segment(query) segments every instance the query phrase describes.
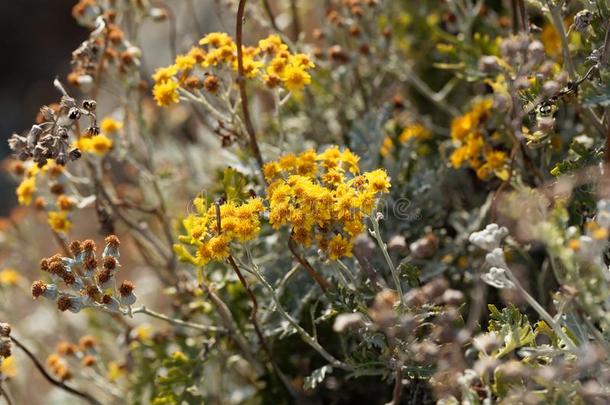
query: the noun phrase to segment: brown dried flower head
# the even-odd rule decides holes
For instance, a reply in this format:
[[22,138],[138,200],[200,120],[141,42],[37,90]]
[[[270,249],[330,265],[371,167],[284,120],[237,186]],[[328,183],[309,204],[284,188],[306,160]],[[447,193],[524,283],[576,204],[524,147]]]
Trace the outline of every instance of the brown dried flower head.
[[131,294],[133,291],[135,287],[133,283],[129,281],[123,281],[120,287],[119,288],[119,292],[121,296],[125,297]]
[[36,281],[32,284],[31,291],[33,298],[37,299],[38,298],[44,294],[47,288],[45,283],[43,281],[39,280],[37,281]]

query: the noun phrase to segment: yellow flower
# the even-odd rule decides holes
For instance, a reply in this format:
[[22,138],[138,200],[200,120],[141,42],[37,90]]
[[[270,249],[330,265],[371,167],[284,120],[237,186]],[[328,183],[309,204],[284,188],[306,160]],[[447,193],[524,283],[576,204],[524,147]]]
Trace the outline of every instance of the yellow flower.
[[168,106],[173,103],[179,103],[178,84],[174,80],[169,80],[164,82],[156,84],[153,88],[153,94],[155,100],[159,106]]
[[345,149],[342,153],[340,158],[343,163],[347,166],[348,171],[349,171],[354,174],[360,173],[359,172],[359,167],[358,162],[359,164],[360,157],[356,155],[348,149]]
[[[243,65],[243,69],[245,76],[249,78],[253,78],[257,76],[260,69],[264,66],[263,62],[255,60],[250,56],[244,55],[242,59]],[[238,69],[238,63],[236,57],[232,64],[234,70],[237,71]]]
[[75,147],[79,148],[82,152],[87,153],[93,153],[102,156],[109,152],[113,146],[113,141],[104,134],[100,134],[92,137],[82,137],[77,140],[74,144]]
[[179,68],[175,65],[170,65],[170,66],[159,68],[156,70],[152,77],[156,84],[163,83],[172,79],[178,72]]
[[386,136],[383,141],[380,150],[380,154],[385,157],[386,156],[390,154],[394,148],[394,143],[391,138]]
[[[203,267],[211,261],[222,261],[230,255],[230,244],[235,241],[241,243],[254,239],[260,231],[260,214],[264,209],[261,198],[253,198],[240,205],[232,201],[226,202],[219,206],[213,205],[207,209],[203,199],[198,198],[193,202],[198,213],[190,215],[182,221],[187,234],[179,236],[179,240],[182,244],[196,247],[195,255],[191,254],[184,245],[175,245],[174,249],[180,259]],[[220,234],[218,228],[217,219],[218,213],[220,217]]]
[[311,83],[311,76],[306,72],[304,68],[300,66],[296,66],[291,64],[286,67],[281,73],[280,77],[285,87],[290,91],[296,92],[300,91],[303,87]]
[[123,128],[123,123],[114,119],[110,117],[106,117],[101,121],[100,125],[100,129],[102,133],[108,134],[115,133],[119,131]]
[[399,141],[402,143],[406,143],[412,139],[421,140],[425,140],[430,139],[432,135],[430,131],[426,129],[423,125],[418,123],[405,127],[399,137]]
[[48,222],[52,230],[56,232],[66,233],[70,230],[72,226],[72,222],[67,218],[67,212],[63,211],[50,211],[48,214]]
[[541,41],[543,44],[546,52],[549,56],[553,57],[557,56],[561,54],[561,47],[560,38],[553,24],[549,23],[544,25],[541,34]]
[[187,55],[191,56],[195,59],[196,63],[201,63],[205,59],[206,53],[203,49],[199,48],[200,47],[193,46],[189,51]]
[[484,155],[486,160],[484,164],[479,167],[476,172],[478,177],[482,180],[486,180],[490,178],[493,173],[499,178],[505,181],[508,180],[509,174],[507,167],[508,159],[506,153],[502,151],[491,150]]
[[33,194],[36,192],[36,181],[35,177],[28,177],[22,181],[18,187],[17,186],[16,192],[18,199],[19,204],[27,206],[31,204]]
[[0,361],[0,375],[3,375],[9,378],[13,378],[17,375],[17,370],[13,356],[8,356],[10,357],[5,358]]
[[[388,192],[390,185],[388,175],[381,169],[359,175],[358,156],[346,149],[342,152],[335,145],[318,154],[310,150],[297,156],[290,154],[275,162],[269,162],[264,169],[268,182],[269,220],[274,229],[290,224],[292,239],[307,247],[313,240],[317,241],[319,248],[327,252],[332,260],[351,255],[351,248],[354,238],[364,230],[363,219],[373,211],[376,196]],[[343,230],[344,234],[337,234],[336,229]]]
[[213,47],[217,48],[228,45],[233,44],[233,40],[228,34],[220,32],[214,32],[208,34],[199,41],[199,45],[209,45]]
[[187,72],[191,70],[197,62],[194,56],[193,56],[189,54],[185,55],[178,55],[175,60],[175,66],[179,69],[184,72]]
[[384,169],[378,169],[371,172],[364,173],[364,175],[369,185],[371,190],[375,192],[381,192],[385,193],[389,192],[390,184],[389,178]]
[[343,257],[352,257],[352,244],[349,240],[345,238],[340,234],[338,234],[331,239],[328,244],[328,255],[331,260],[337,260]]
[[13,286],[17,285],[21,278],[21,277],[18,272],[13,269],[9,268],[7,268],[1,271],[0,272],[0,285],[11,286]]
[[282,50],[287,50],[288,46],[282,42],[281,38],[277,34],[272,34],[266,38],[259,41],[258,47],[261,52],[266,53],[273,55]]
[[120,366],[117,362],[111,361],[112,362],[108,363],[106,376],[109,381],[113,382],[126,375],[126,371],[125,368]]

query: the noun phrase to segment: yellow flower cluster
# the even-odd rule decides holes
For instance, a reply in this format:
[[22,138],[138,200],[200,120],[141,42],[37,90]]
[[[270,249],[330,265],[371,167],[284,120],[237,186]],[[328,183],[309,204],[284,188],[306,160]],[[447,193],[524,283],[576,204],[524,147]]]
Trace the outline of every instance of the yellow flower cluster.
[[113,141],[109,137],[104,134],[100,134],[90,137],[86,137],[84,136],[75,141],[74,146],[80,149],[84,153],[91,153],[95,154],[99,156],[103,156],[109,152],[113,146]]
[[[179,241],[183,244],[195,247],[196,251],[194,255],[189,252],[185,246],[178,244],[174,245],[174,249],[181,260],[189,262],[202,267],[211,261],[222,261],[230,255],[230,243],[235,242],[243,243],[255,238],[260,230],[260,214],[265,210],[261,198],[252,198],[242,204],[232,201],[226,202],[218,206],[214,204],[207,208],[205,200],[197,197],[194,201],[196,213],[190,215],[182,221],[187,234],[179,236]],[[217,222],[220,218],[220,226]]]
[[64,210],[58,211],[52,211],[48,212],[48,223],[52,230],[56,232],[63,233],[67,233],[72,227],[72,223],[68,216],[68,212]]
[[63,172],[63,166],[56,164],[54,160],[48,159],[46,164],[41,168],[37,165],[30,162],[28,167],[24,168],[24,175],[23,179],[15,191],[20,205],[29,206],[32,202],[37,190],[37,177],[40,173],[47,174],[53,179]]
[[[16,190],[19,204],[26,206],[30,205],[34,200],[34,206],[38,209],[47,211],[47,220],[49,225],[53,231],[63,233],[69,232],[72,227],[72,223],[69,217],[69,213],[75,208],[76,204],[73,198],[61,193],[63,189],[63,166],[56,164],[54,160],[49,159],[45,165],[41,168],[34,164],[31,164],[23,169],[23,179]],[[49,191],[52,196],[58,194],[54,204],[49,205],[44,197],[39,192],[38,187],[42,188],[45,183],[49,186]]]
[[[231,71],[238,71],[237,46],[231,37],[227,33],[215,32],[207,35],[199,41],[199,47],[194,47],[186,54],[177,56],[174,64],[157,69],[152,77],[154,81],[153,94],[158,106],[166,106],[179,102],[179,89],[205,88],[213,93],[216,89],[218,79],[209,73],[214,72],[214,68],[228,67]],[[301,53],[293,54],[277,35],[271,35],[264,39],[260,40],[257,47],[242,47],[243,67],[245,76],[252,79],[257,78],[269,87],[282,86],[289,91],[298,92],[305,86],[311,83],[311,77],[308,71],[315,66],[307,55]]]
[[84,135],[74,142],[73,146],[79,148],[84,153],[91,153],[100,156],[106,155],[113,147],[113,142],[108,135],[116,133],[122,129],[123,123],[112,118],[108,117],[102,120],[100,127],[101,132],[99,135],[91,136]]
[[383,170],[377,170],[361,174],[358,165],[359,157],[347,149],[342,152],[334,145],[318,155],[311,149],[298,155],[288,154],[276,161],[266,164],[264,168],[265,176],[268,182],[269,218],[271,225],[275,228],[290,224],[293,238],[302,245],[308,246],[315,240],[318,245],[333,261],[351,255],[353,241],[364,229],[363,219],[372,213],[378,194],[389,192],[390,184],[387,173]]
[[464,163],[468,163],[469,167],[476,171],[477,177],[482,180],[488,180],[494,175],[503,180],[507,180],[509,176],[508,163],[508,159],[507,155],[504,151],[494,150],[490,144],[486,142],[484,134],[484,125],[489,115],[490,110],[493,104],[492,99],[485,99],[475,104],[472,109],[463,115],[456,118],[452,121],[451,128],[451,137],[456,148],[452,153],[450,157],[450,162],[455,169],[462,167]]
[[[429,139],[432,137],[432,133],[425,127],[421,124],[415,123],[404,128],[398,138],[399,144],[408,144],[411,140],[420,141],[424,141]],[[391,137],[385,137],[380,150],[381,155],[385,157],[386,156],[391,153],[395,146],[393,141]]]

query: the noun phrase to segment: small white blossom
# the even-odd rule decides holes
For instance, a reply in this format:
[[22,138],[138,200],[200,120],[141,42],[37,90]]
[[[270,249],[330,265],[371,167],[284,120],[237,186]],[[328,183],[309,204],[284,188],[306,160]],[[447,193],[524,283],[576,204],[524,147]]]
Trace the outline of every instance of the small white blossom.
[[503,250],[500,248],[496,248],[486,255],[486,259],[485,259],[487,264],[493,267],[506,268],[508,268],[505,259]]
[[489,285],[499,289],[510,288],[514,288],[513,282],[509,280],[506,274],[506,270],[504,268],[492,267],[487,272],[480,277],[485,283]]
[[480,231],[472,233],[469,238],[469,241],[475,245],[485,250],[490,251],[494,249],[499,247],[502,239],[508,235],[508,229],[505,227],[501,227],[494,223],[492,223],[488,225],[487,224],[486,228]]

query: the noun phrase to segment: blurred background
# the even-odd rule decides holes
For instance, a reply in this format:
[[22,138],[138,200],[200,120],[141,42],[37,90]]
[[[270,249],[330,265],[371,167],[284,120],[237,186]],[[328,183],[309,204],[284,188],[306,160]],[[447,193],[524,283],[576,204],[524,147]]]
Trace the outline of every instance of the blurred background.
[[[57,100],[58,94],[52,84],[54,76],[65,77],[69,70],[70,53],[87,37],[87,30],[76,24],[71,15],[71,9],[76,2],[72,0],[46,1],[32,0],[8,1],[4,0],[0,2],[0,48],[4,56],[0,65],[0,160],[5,159],[9,152],[7,139],[14,132],[21,132],[30,128],[40,106]],[[5,216],[16,203],[14,190],[15,185],[3,170],[0,174],[0,216]]]

